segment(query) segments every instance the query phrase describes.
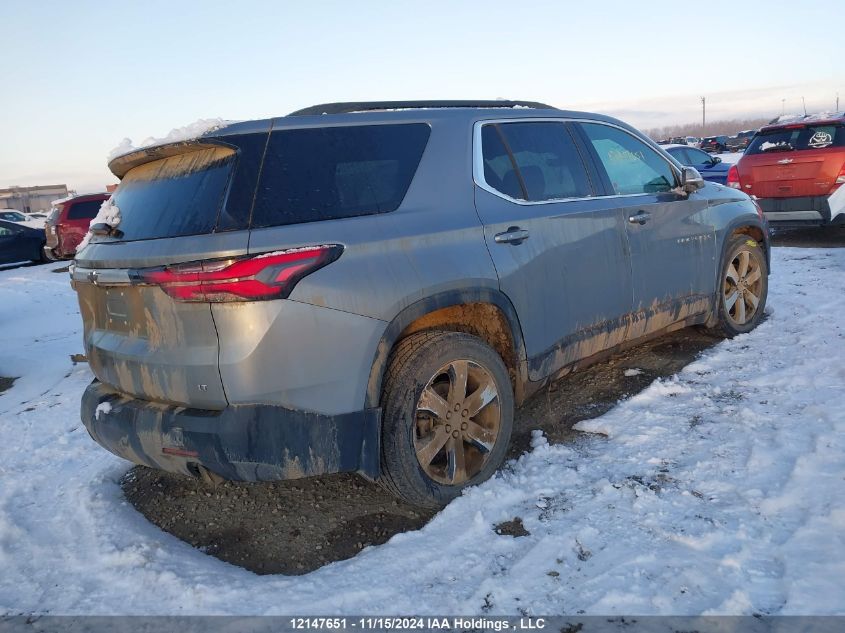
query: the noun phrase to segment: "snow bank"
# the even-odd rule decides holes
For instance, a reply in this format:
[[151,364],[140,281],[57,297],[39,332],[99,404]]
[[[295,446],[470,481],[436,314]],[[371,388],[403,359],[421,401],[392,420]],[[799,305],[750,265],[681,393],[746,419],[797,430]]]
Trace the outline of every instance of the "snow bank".
[[[0,272],[0,319],[6,334],[0,350],[0,375],[22,376],[0,400],[0,613],[105,614],[369,614],[700,614],[704,613],[841,614],[845,611],[845,410],[845,324],[834,316],[845,313],[845,250],[775,249],[768,319],[754,332],[718,344],[673,378],[660,380],[601,417],[578,424],[584,435],[571,445],[551,445],[536,431],[531,450],[493,479],[457,499],[420,531],[401,534],[352,558],[300,577],[258,576],[208,556],[154,527],[124,501],[117,481],[131,466],[95,445],[79,422],[79,396],[91,378],[87,365],[72,366],[67,354],[80,351],[81,326],[66,276],[49,272],[55,265]],[[519,516],[530,535],[517,538],[496,535],[493,525]]]
[[108,161],[120,156],[142,148],[194,139],[217,129],[224,127],[233,122],[218,118],[200,119],[185,126],[172,129],[166,136],[158,138],[150,137],[135,146],[130,138],[124,138],[108,155]]

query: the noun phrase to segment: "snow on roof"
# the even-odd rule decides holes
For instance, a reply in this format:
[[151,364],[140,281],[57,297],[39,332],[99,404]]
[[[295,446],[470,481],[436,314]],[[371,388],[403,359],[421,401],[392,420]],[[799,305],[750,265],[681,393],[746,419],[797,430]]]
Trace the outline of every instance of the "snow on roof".
[[827,111],[813,114],[792,114],[782,115],[773,120],[769,125],[779,125],[793,123],[809,123],[821,121],[826,121],[845,118],[845,112]]
[[218,118],[200,119],[185,126],[172,129],[164,138],[149,137],[136,146],[130,138],[124,138],[108,155],[109,162],[115,158],[142,148],[169,143],[191,140],[235,122]]

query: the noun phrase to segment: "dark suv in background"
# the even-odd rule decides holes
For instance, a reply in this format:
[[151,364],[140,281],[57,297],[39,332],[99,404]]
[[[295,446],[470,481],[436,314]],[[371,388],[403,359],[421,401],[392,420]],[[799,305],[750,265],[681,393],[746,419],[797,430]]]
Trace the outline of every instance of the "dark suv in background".
[[728,137],[724,135],[720,136],[715,136],[705,137],[701,140],[700,149],[712,153],[721,153],[727,150]]
[[744,130],[735,135],[727,137],[727,149],[732,152],[743,151],[747,148],[750,142],[756,133],[756,130]]
[[414,504],[436,507],[494,474],[506,455],[516,407],[550,380],[643,339],[698,323],[728,336],[753,329],[762,317],[767,293],[768,249],[766,224],[748,195],[703,180],[694,168],[684,168],[635,129],[607,116],[559,110],[538,103],[493,101],[324,104],[273,119],[233,124],[193,140],[146,148],[114,159],[109,166],[122,181],[110,201],[112,225],[100,224],[70,270],[84,321],[84,344],[95,379],[83,396],[82,419],[96,442],[138,464],[210,479],[271,480],[356,470]]

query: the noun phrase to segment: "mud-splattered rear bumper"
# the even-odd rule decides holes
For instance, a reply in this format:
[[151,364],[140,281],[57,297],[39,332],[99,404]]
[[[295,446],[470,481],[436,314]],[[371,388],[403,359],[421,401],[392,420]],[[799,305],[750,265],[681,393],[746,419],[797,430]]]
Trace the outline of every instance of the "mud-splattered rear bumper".
[[167,471],[195,475],[203,467],[225,479],[244,481],[266,481],[298,478],[337,472],[358,472],[371,479],[377,478],[379,470],[380,408],[334,416],[329,416],[266,405],[247,405],[231,406],[221,411],[198,410],[130,398],[95,380],[86,390],[82,398],[81,417],[91,437],[109,451],[132,462]]

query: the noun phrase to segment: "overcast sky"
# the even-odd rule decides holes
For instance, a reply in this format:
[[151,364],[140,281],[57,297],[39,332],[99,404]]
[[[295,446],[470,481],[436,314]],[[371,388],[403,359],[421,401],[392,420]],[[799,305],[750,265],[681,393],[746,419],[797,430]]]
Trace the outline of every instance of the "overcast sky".
[[79,190],[99,190],[114,179],[106,168],[106,154],[126,136],[138,142],[201,118],[250,119],[278,115],[321,101],[504,97],[542,101],[564,108],[600,110],[644,128],[699,120],[701,94],[708,98],[708,119],[779,115],[784,104],[787,111],[800,112],[802,95],[811,111],[834,108],[837,90],[845,107],[845,37],[841,35],[842,10],[835,1],[708,1],[533,2],[529,1],[319,2],[145,0],[113,2],[0,0],[3,51],[0,57],[0,186],[65,183]]

